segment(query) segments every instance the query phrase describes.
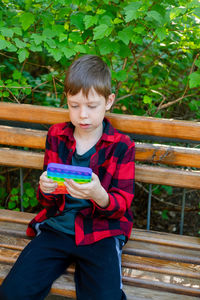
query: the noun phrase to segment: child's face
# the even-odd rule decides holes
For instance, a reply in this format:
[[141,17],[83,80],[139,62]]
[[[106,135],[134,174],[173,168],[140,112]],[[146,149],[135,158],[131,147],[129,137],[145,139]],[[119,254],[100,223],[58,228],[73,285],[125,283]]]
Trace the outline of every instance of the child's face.
[[110,95],[107,101],[106,101],[105,97],[98,94],[96,92],[93,88],[89,92],[87,97],[83,95],[82,91],[75,95],[68,95],[67,97],[70,119],[73,124],[77,130],[81,133],[92,132],[99,128],[102,128],[102,122],[104,118],[106,110],[109,110],[113,103],[116,95],[112,94]]

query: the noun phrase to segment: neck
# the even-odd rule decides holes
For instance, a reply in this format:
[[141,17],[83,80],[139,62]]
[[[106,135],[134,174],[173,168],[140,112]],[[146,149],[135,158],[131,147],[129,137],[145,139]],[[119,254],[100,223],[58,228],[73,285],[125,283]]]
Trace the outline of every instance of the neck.
[[89,150],[91,148],[98,142],[102,135],[103,129],[103,125],[101,125],[101,126],[91,132],[84,131],[82,132],[81,130],[81,132],[75,129],[74,133],[74,137],[76,141],[76,149],[78,154],[83,154]]

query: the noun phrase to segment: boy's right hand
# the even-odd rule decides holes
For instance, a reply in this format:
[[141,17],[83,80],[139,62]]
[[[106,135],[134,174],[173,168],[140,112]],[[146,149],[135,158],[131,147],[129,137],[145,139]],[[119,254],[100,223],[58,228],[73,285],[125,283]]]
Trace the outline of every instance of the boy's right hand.
[[44,171],[40,177],[39,184],[40,184],[40,188],[43,193],[47,193],[48,194],[54,192],[54,191],[57,187],[57,183],[51,179],[47,177],[47,171],[45,171],[45,173]]

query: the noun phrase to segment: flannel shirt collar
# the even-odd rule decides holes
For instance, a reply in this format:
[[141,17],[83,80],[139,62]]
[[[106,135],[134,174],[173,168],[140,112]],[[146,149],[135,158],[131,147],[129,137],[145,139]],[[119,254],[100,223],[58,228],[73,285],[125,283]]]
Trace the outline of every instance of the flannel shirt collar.
[[[103,132],[101,139],[101,141],[113,142],[115,138],[115,130],[111,124],[108,120],[109,119],[105,118],[104,119],[105,124]],[[69,140],[73,141],[75,140],[73,134],[74,130],[74,126],[71,122],[67,122],[65,123],[64,123],[62,128],[58,134],[58,135],[63,136],[63,135],[68,136]]]

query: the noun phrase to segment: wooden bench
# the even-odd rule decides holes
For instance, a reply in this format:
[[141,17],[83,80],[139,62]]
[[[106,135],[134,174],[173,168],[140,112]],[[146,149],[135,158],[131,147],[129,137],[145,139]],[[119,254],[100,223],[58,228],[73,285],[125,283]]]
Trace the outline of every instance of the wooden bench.
[[[124,248],[122,259],[122,269],[124,289],[129,299],[195,299],[200,297],[200,238],[133,228],[132,234],[130,239]],[[0,126],[0,165],[12,167],[28,168],[42,170],[46,134],[48,125],[69,120],[68,110],[64,109],[28,105],[24,104],[15,104],[0,102],[0,120],[4,120]],[[142,183],[161,184],[191,189],[200,189],[200,153],[200,149],[193,147],[183,147],[137,142],[136,147],[136,181]],[[191,141],[200,141],[200,122],[180,121],[123,115],[107,114],[107,116],[115,127],[124,132],[131,134],[140,134],[148,136],[167,137]],[[2,281],[23,248],[31,240],[24,235],[27,224],[34,215],[29,213],[6,210],[0,210],[0,281]],[[73,279],[74,269],[72,265],[53,285],[50,293],[72,298],[76,298]],[[9,121],[24,122],[26,126],[31,123],[44,124],[44,130],[38,129],[23,128],[22,122],[16,128],[16,123],[7,125]],[[27,146],[29,150],[22,150]]]

